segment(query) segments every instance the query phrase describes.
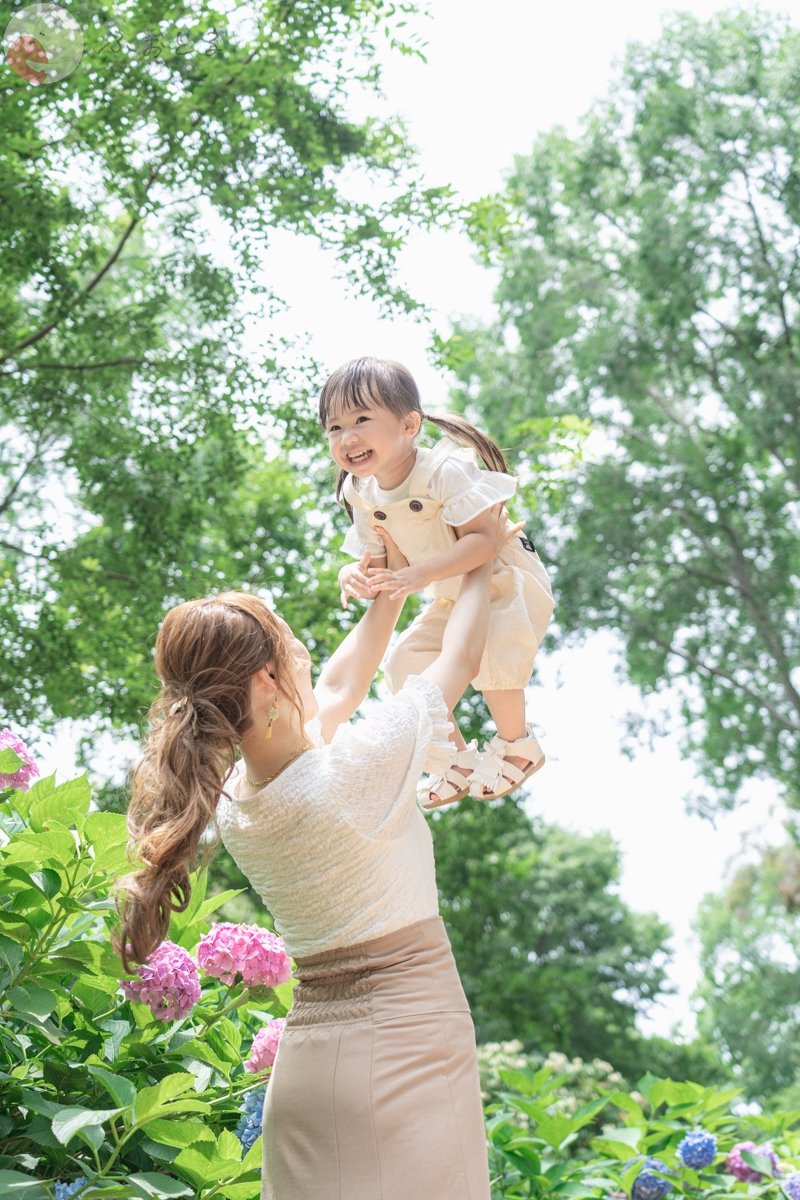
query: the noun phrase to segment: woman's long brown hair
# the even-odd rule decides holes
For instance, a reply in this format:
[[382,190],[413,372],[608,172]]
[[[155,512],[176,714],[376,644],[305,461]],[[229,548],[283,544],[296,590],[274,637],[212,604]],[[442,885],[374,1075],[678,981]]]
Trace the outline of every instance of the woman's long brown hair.
[[[117,908],[122,928],[113,932],[111,942],[128,974],[132,963],[143,963],[166,937],[171,913],[185,911],[191,897],[189,870],[194,866],[202,836],[214,814],[226,778],[234,764],[240,739],[251,725],[250,688],[252,675],[271,661],[278,686],[300,713],[300,699],[294,682],[286,634],[267,605],[252,593],[226,592],[210,598],[187,601],[168,611],[156,638],[155,667],[163,688],[148,711],[149,730],[143,744],[143,755],[133,772],[127,820],[129,862],[146,864],[114,884]],[[220,845],[215,841],[199,865],[205,866]]]
[[[343,364],[330,375],[323,386],[319,403],[319,420],[324,431],[332,413],[339,409],[366,408],[370,402],[384,407],[401,417],[411,412],[418,412],[422,419],[431,423],[460,443],[474,449],[488,469],[508,474],[504,453],[495,442],[459,414],[449,413],[434,416],[423,412],[417,385],[407,368],[398,362],[370,357],[363,357]],[[352,522],[352,508],[342,497],[342,489],[349,472],[340,467],[336,484],[336,499],[343,503]]]

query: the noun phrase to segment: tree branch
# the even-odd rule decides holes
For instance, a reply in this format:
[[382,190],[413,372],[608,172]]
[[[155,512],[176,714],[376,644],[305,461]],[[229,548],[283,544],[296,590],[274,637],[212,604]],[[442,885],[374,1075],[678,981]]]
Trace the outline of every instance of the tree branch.
[[[35,360],[23,360],[18,366],[23,367],[29,367],[35,370],[57,370],[80,371],[99,369],[124,365],[143,366],[149,361],[145,358],[127,357],[121,357],[116,359],[89,363],[49,362],[42,362]],[[11,372],[0,372],[6,374]]]
[[769,257],[769,250],[752,194],[749,175],[743,163],[739,159],[739,168],[744,180],[747,193],[747,204],[752,216],[761,253],[761,257],[771,279],[781,315],[786,345],[792,352],[793,348],[792,335],[785,308],[785,294]]
[[800,695],[793,684],[788,660],[782,643],[771,621],[757,601],[751,578],[751,566],[743,553],[741,545],[733,528],[725,521],[720,519],[719,524],[732,549],[734,556],[733,571],[744,602],[752,617],[753,621],[777,667],[787,698],[800,715]]
[[31,458],[27,461],[18,477],[14,482],[4,498],[0,502],[0,516],[11,506],[22,483],[25,477],[29,471],[37,461],[43,445],[47,446],[47,441],[45,437],[44,432],[40,431],[34,439],[34,453]]
[[[128,226],[123,233],[117,245],[105,263],[85,287],[78,294],[69,306],[71,310],[80,300],[85,298],[100,282],[110,268],[117,260],[128,239],[141,218],[137,215],[131,219]],[[45,326],[35,332],[14,347],[4,355],[0,357],[0,365],[27,347],[36,343],[49,334],[66,315],[66,310]],[[146,190],[152,183],[152,171]]]
[[700,672],[723,680],[731,684],[737,692],[749,697],[757,707],[768,712],[775,722],[793,732],[800,732],[800,723],[795,723],[778,710],[770,701],[739,682],[729,673],[721,668],[704,662],[694,655],[678,648],[670,641],[660,637],[651,629],[632,620],[631,629],[636,635],[641,634],[670,654],[686,662]]

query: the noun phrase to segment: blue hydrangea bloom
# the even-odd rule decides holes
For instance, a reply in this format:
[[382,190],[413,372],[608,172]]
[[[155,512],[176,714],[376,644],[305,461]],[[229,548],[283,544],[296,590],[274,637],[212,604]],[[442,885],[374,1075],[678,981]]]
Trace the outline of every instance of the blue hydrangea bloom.
[[69,1200],[82,1186],[88,1182],[87,1177],[82,1176],[70,1183],[55,1182],[55,1200]]
[[781,1185],[783,1189],[789,1196],[793,1200],[800,1200],[800,1172],[795,1171]]
[[242,1108],[242,1113],[235,1132],[244,1147],[244,1153],[248,1152],[262,1132],[262,1121],[263,1107],[266,1090],[266,1085],[247,1092]]
[[[688,1167],[697,1170],[710,1165],[716,1156],[717,1145],[715,1136],[703,1130],[692,1131],[684,1137],[678,1146],[677,1151],[683,1162]],[[800,1200],[799,1195],[796,1200]]]
[[655,1170],[663,1172],[669,1171],[666,1165],[661,1159],[647,1156],[644,1160],[642,1169],[634,1181],[631,1192],[631,1200],[660,1200],[673,1189],[671,1182],[652,1173]]

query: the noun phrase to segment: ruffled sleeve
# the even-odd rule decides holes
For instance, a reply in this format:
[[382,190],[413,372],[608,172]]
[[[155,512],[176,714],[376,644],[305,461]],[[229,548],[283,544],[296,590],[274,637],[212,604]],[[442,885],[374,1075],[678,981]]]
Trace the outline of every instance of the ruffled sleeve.
[[440,688],[431,681],[411,675],[395,695],[379,702],[368,716],[339,727],[328,748],[326,768],[331,774],[331,789],[347,797],[347,816],[358,829],[372,837],[396,837],[402,835],[412,814],[416,812],[416,788],[422,773],[439,771],[448,764],[454,747],[448,736],[453,728]]
[[461,457],[451,456],[445,460],[432,476],[429,486],[430,495],[442,504],[442,519],[447,525],[458,526],[467,523],[499,501],[507,501],[516,491],[516,480],[509,475],[480,468],[475,462]]

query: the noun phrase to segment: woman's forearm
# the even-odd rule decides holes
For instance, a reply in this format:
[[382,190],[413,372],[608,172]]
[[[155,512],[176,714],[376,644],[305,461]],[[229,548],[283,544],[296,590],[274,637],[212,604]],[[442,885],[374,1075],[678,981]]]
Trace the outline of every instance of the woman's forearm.
[[320,676],[319,683],[332,691],[345,692],[353,699],[353,710],[359,705],[366,695],[383,657],[403,606],[404,599],[391,600],[386,592],[378,594],[355,627],[348,633],[327,662]]

